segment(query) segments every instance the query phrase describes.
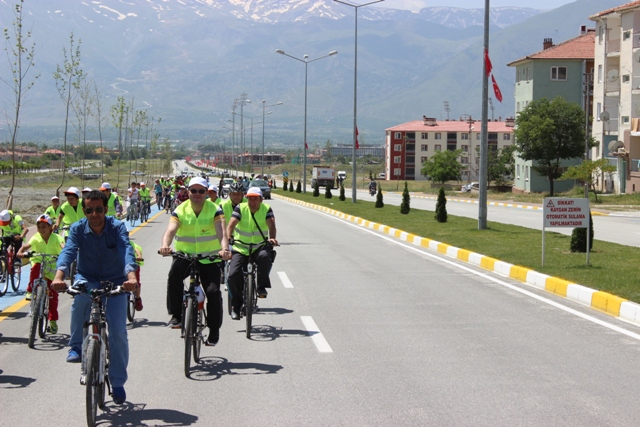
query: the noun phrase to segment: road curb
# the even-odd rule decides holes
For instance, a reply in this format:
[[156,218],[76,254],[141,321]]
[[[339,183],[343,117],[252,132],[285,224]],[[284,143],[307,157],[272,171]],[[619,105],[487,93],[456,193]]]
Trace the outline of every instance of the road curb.
[[635,324],[640,325],[640,305],[609,293],[592,289],[585,286],[562,279],[544,274],[528,268],[508,263],[480,254],[444,243],[412,234],[405,231],[374,222],[322,206],[279,195],[273,193],[272,197],[330,214],[369,229],[375,230],[411,244],[434,251],[447,256],[511,278],[530,285],[541,290],[553,293],[610,315]]

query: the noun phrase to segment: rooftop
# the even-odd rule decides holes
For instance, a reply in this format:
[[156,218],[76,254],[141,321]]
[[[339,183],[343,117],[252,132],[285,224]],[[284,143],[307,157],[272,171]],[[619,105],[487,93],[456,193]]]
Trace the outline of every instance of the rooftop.
[[[426,125],[424,120],[415,120],[385,129],[387,131],[412,132],[410,131],[421,132],[469,132],[469,122],[465,120],[433,121],[433,125]],[[515,128],[512,126],[507,126],[505,121],[488,121],[488,132],[495,132],[512,133]],[[474,121],[471,125],[474,127],[473,131],[478,132],[481,130],[481,121]]]
[[574,59],[579,60],[594,59],[595,37],[595,29],[588,29],[586,33],[552,46],[531,55],[523,57],[506,65],[513,66],[523,61],[538,59]]
[[613,8],[602,11],[593,15],[588,18],[591,20],[597,20],[597,19],[610,14],[623,12],[640,7],[640,1],[636,0],[638,1],[633,1]]

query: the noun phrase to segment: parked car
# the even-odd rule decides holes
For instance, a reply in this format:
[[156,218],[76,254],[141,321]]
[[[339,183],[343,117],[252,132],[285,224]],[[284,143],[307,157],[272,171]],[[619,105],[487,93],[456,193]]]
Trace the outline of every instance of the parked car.
[[68,172],[73,175],[77,175],[80,174],[80,170],[76,168],[70,168]]
[[224,192],[224,195],[227,195],[229,192],[229,186],[235,181],[231,178],[224,178],[222,187],[221,192]]
[[266,199],[271,199],[271,188],[265,180],[264,180],[259,179],[249,182],[248,188],[257,187],[262,191],[263,198]]
[[477,182],[471,182],[473,183],[463,185],[461,188],[461,191],[464,192],[469,192],[473,189],[474,190],[479,190],[479,183]]
[[382,173],[379,173],[378,176],[379,179],[386,179],[386,175],[383,171]]
[[141,171],[137,170],[135,171],[134,171],[130,174],[138,176],[143,176],[147,174]]

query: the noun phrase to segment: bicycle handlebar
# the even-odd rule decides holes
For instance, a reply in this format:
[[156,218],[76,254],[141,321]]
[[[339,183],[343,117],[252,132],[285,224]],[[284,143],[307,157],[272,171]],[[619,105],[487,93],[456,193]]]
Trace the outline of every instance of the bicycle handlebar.
[[88,291],[84,283],[80,284],[76,284],[69,286],[63,291],[73,296],[78,295],[85,295],[89,294],[93,298],[97,297],[110,296],[114,296],[123,293],[127,292],[120,286],[116,286],[113,282],[109,281],[100,282],[101,287]]
[[23,255],[24,258],[39,257],[49,257],[57,259],[59,255],[55,254],[38,253],[31,251],[27,252],[26,251]]
[[[177,251],[172,251],[167,255],[162,256],[171,256],[175,258],[179,258],[184,259],[188,261],[201,260],[209,260],[213,261],[217,259],[222,259],[221,255],[204,255],[200,254],[192,255]],[[159,250],[158,254],[162,255]]]

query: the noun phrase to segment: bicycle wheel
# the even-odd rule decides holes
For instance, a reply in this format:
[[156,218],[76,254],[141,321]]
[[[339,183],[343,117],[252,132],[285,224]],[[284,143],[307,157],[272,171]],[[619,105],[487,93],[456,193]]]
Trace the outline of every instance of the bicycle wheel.
[[129,216],[130,225],[131,227],[135,227],[136,222],[137,218],[137,213],[135,207],[132,207],[130,211]]
[[254,308],[254,300],[253,295],[255,291],[254,288],[253,274],[249,273],[246,277],[245,302],[245,308],[246,330],[246,338],[250,338],[251,334],[252,320],[252,316]]
[[41,313],[40,309],[42,297],[44,293],[41,286],[34,286],[30,308],[31,315],[29,331],[28,342],[28,347],[33,349],[36,333],[38,329],[38,324],[40,320]]
[[193,342],[195,331],[195,320],[194,309],[198,309],[194,305],[197,304],[192,297],[187,297],[185,313],[183,317],[184,337],[185,350],[184,359],[184,374],[188,379],[189,375],[191,358],[191,353],[193,346]]
[[101,328],[101,341],[104,346],[104,352],[103,357],[100,361],[100,371],[102,374],[102,380],[99,385],[97,389],[98,393],[98,405],[100,409],[104,410],[105,404],[106,394],[106,390],[109,385],[109,378],[108,374],[109,370],[109,349],[108,338],[106,328]]
[[130,292],[128,295],[127,314],[127,318],[129,322],[133,322],[134,321],[135,313],[135,296],[133,292]]
[[20,286],[21,280],[21,265],[15,263],[15,258],[13,258],[11,263],[13,268],[12,269],[12,281],[11,283],[13,291],[16,292],[18,291]]
[[69,273],[70,284],[73,285],[75,281],[76,270],[77,264],[77,260],[73,260],[70,267],[70,275]]
[[47,285],[45,281],[39,289],[39,293],[37,301],[37,308],[40,314],[38,324],[38,334],[41,339],[44,339],[47,331],[48,322],[48,312],[47,308],[48,302],[48,295],[46,287]]
[[91,339],[88,345],[85,360],[86,384],[85,382],[86,392],[86,417],[88,426],[95,426],[96,424],[97,409],[100,398],[99,394],[100,388],[100,355],[99,340]]
[[193,320],[194,324],[193,331],[194,329],[193,348],[193,357],[195,364],[199,363],[200,359],[200,353],[202,342],[202,338],[201,331],[203,327],[204,321],[204,310],[197,310],[196,306],[196,311],[197,313]]
[[0,260],[0,269],[1,267],[0,274],[2,275],[0,278],[0,296],[4,296],[6,293],[8,289],[9,285],[9,280],[7,272],[6,264],[6,260],[4,258]]

